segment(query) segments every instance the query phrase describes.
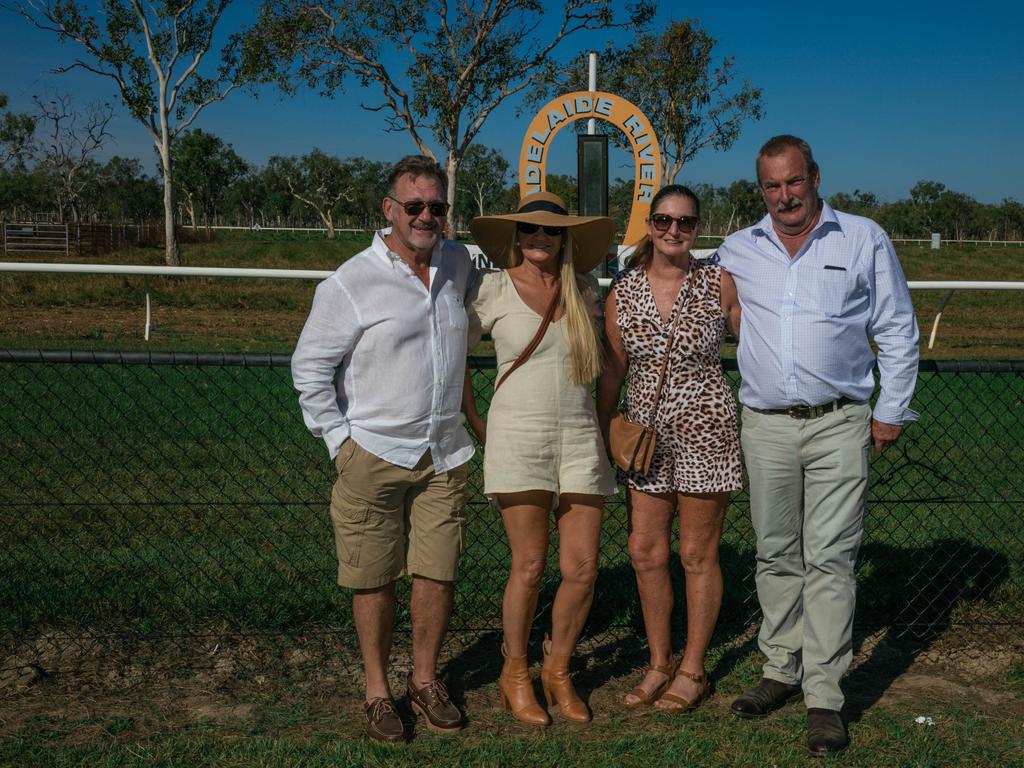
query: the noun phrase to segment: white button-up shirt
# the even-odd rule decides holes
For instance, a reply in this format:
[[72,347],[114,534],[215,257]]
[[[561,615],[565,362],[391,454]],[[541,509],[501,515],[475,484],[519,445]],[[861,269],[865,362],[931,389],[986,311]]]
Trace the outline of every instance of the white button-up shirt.
[[429,448],[437,474],[459,466],[469,460],[475,451],[463,424],[461,402],[466,356],[467,317],[463,301],[475,275],[465,246],[442,240],[434,247],[429,270],[429,289],[382,239],[389,229],[376,233],[370,247],[349,259],[317,287],[313,304],[291,360],[292,374],[306,425],[314,435],[323,438],[332,457],[349,436],[364,449],[389,462],[409,469],[415,466]]
[[874,388],[872,338],[877,346],[881,390],[872,416],[881,422],[898,425],[916,420],[918,415],[908,407],[915,387],[918,363],[918,328],[904,274],[889,238],[872,220],[835,211],[824,201],[819,222],[795,257],[791,258],[775,232],[770,217],[727,238],[716,252],[720,265],[735,277],[742,313],[737,359],[742,377],[739,398],[743,404],[760,409],[780,409],[795,405],[818,405],[843,397],[861,401],[868,400]]

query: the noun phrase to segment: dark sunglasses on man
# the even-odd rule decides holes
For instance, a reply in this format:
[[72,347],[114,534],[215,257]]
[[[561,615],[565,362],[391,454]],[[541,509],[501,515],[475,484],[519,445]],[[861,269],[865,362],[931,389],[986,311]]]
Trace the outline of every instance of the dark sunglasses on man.
[[554,226],[541,226],[537,224],[522,222],[517,222],[517,230],[524,234],[533,234],[542,228],[545,234],[549,236],[557,236],[562,235],[566,232],[566,227]]
[[415,200],[404,202],[397,199],[389,195],[385,196],[400,205],[406,214],[413,217],[419,216],[425,208],[429,210],[432,217],[439,218],[445,217],[450,207],[447,202],[435,201],[428,202],[420,200]]
[[668,231],[671,227],[673,221],[678,225],[679,231],[687,233],[693,232],[699,223],[699,217],[689,216],[674,217],[663,213],[659,213],[651,216],[649,220],[656,231],[661,232]]

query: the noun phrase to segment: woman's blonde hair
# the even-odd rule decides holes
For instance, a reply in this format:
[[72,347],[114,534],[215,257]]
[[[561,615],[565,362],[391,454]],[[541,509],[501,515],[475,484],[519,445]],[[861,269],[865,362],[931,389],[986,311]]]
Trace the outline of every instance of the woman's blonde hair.
[[[601,350],[596,319],[589,309],[587,299],[598,301],[599,297],[584,296],[592,292],[592,288],[581,289],[581,276],[577,275],[574,265],[575,243],[571,235],[571,229],[567,229],[562,238],[562,246],[559,256],[561,289],[560,304],[564,314],[566,335],[569,349],[570,373],[573,384],[589,384],[600,374],[602,362]],[[518,266],[524,259],[518,243],[518,232],[514,232],[508,262],[510,267]]]

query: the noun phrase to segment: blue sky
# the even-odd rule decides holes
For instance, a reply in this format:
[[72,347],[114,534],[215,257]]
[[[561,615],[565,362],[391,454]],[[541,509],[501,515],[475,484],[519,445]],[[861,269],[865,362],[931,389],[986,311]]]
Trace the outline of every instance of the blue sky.
[[[683,170],[681,181],[723,184],[752,176],[753,157],[764,139],[781,132],[798,133],[810,142],[822,168],[822,190],[827,194],[862,189],[889,201],[906,197],[919,179],[938,180],[985,203],[1008,197],[1024,202],[1024,55],[1019,38],[1024,19],[1021,3],[877,2],[870,1],[839,5],[720,2],[663,3],[656,22],[695,17],[718,42],[718,55],[735,54],[739,75],[764,90],[765,119],[745,126],[740,140],[729,152],[704,151]],[[406,133],[385,134],[382,116],[361,110],[358,104],[375,102],[375,95],[354,90],[329,100],[307,90],[284,99],[268,88],[256,100],[241,92],[208,108],[194,125],[220,135],[248,160],[261,165],[272,154],[302,154],[315,147],[336,155],[389,160],[416,150]],[[7,12],[0,11],[0,92],[9,95],[13,110],[30,110],[32,95],[48,91],[71,92],[81,104],[94,99],[114,100],[112,85],[88,73],[50,74],[50,68],[70,61],[76,51]],[[529,116],[517,117],[512,101],[494,113],[478,139],[515,161]],[[137,156],[154,169],[148,136],[119,107],[112,128],[116,140],[103,153]],[[575,150],[568,130],[555,139],[549,172],[575,173]],[[571,42],[572,47],[602,47],[608,32]],[[613,160],[613,175],[633,176],[624,155]],[[239,3],[232,20],[245,18],[249,3]]]

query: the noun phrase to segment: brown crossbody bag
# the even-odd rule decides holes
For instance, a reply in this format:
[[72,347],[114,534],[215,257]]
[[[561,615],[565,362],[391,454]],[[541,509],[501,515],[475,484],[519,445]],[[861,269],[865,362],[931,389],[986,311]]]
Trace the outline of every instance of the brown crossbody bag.
[[649,472],[655,449],[656,435],[656,415],[672,349],[678,321],[690,299],[695,269],[691,266],[686,286],[686,295],[673,321],[669,335],[656,389],[649,424],[645,425],[629,420],[621,410],[617,411],[610,421],[609,430],[609,441],[611,458],[618,467],[627,472],[633,472],[645,476]]

